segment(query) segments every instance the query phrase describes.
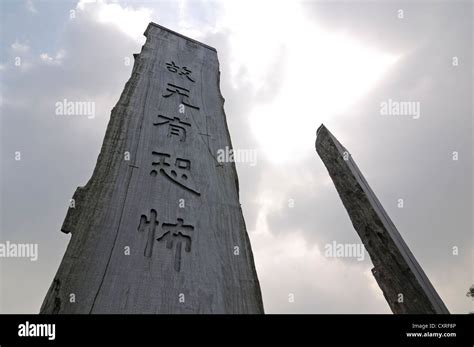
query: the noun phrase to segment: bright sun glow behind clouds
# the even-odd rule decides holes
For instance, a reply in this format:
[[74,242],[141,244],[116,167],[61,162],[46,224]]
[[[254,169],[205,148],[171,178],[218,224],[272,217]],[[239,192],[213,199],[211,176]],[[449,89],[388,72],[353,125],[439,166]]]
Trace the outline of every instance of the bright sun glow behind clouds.
[[114,24],[123,32],[130,37],[144,44],[145,38],[143,34],[148,24],[151,20],[152,10],[145,7],[139,6],[129,7],[116,3],[112,3],[102,0],[80,0],[77,5],[77,9],[88,12],[88,14],[94,16],[97,21],[101,23],[110,23]]
[[[314,20],[307,19],[302,9],[295,2],[281,1],[274,1],[270,4],[264,1],[257,1],[251,5],[252,11],[248,11],[248,7],[236,2],[227,3],[223,22],[231,31],[231,40],[233,54],[232,71],[236,87],[241,83],[250,83],[257,91],[265,86],[265,82],[273,73],[277,73],[281,87],[270,101],[256,105],[250,115],[251,128],[259,142],[260,151],[273,162],[279,162],[299,159],[314,147],[315,131],[320,124],[339,115],[343,112],[350,112],[349,106],[374,87],[377,81],[398,57],[366,47],[354,37],[338,33],[329,33],[318,27]],[[265,17],[265,22],[261,17],[270,7],[271,15]],[[279,67],[272,71],[275,64]]]
[[[284,0],[236,1],[225,1],[220,3],[215,27],[189,24],[184,20],[189,3],[182,0],[176,4],[179,8],[178,16],[180,31],[198,39],[210,31],[229,33],[231,80],[235,88],[251,85],[248,93],[265,91],[270,92],[270,97],[253,103],[252,111],[248,115],[252,132],[258,140],[259,155],[264,156],[274,163],[300,159],[314,149],[315,130],[323,122],[333,123],[334,119],[350,112],[349,106],[374,87],[377,81],[398,58],[366,46],[355,37],[335,32],[327,32],[311,19],[306,17],[304,11],[297,2]],[[129,36],[139,41],[144,41],[143,33],[154,12],[151,8],[137,6],[127,6],[102,0],[92,3],[88,0],[81,0],[76,7],[94,17],[98,22],[114,24]],[[277,84],[282,87],[272,89]]]

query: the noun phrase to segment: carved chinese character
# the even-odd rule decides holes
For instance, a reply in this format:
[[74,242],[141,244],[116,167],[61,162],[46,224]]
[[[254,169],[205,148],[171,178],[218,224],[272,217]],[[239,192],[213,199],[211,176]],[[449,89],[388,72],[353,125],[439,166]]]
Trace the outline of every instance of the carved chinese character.
[[190,81],[194,83],[196,81],[192,79],[190,75],[191,75],[192,71],[186,67],[185,66],[181,67],[177,66],[172,60],[171,63],[167,62],[166,65],[167,68],[169,72],[177,73],[182,76],[184,76]]
[[173,157],[169,154],[158,152],[153,151],[152,154],[159,160],[151,162],[153,167],[154,167],[150,173],[151,176],[156,177],[159,172],[164,176],[181,187],[197,195],[201,195],[195,188],[190,176],[191,170],[191,161],[183,158]]
[[166,62],[166,66],[168,70],[169,71],[175,73],[177,73],[178,72],[180,68],[172,61],[171,62],[171,63]]
[[157,219],[157,210],[151,209],[149,218],[145,215],[141,215],[138,230],[140,232],[148,231],[147,237],[147,241],[144,253],[144,257],[151,257],[153,253],[153,248],[154,242],[158,241],[158,242],[162,241],[166,242],[166,248],[171,249],[175,248],[174,263],[174,269],[179,272],[181,268],[182,249],[184,244],[184,251],[188,253],[191,251],[191,237],[190,232],[194,230],[194,226],[188,224],[184,224],[184,220],[181,218],[177,218],[177,223],[163,223],[162,226],[161,235],[155,239],[159,223]]
[[180,141],[185,141],[186,137],[186,130],[185,126],[190,128],[191,124],[190,123],[184,122],[178,117],[173,117],[173,118],[161,115],[158,115],[158,119],[160,119],[163,121],[153,123],[153,125],[157,126],[161,126],[167,124],[168,124],[168,136],[178,136],[180,139]]
[[169,93],[161,95],[166,98],[167,98],[174,95],[178,95],[181,96],[181,103],[189,107],[199,110],[199,107],[193,105],[188,102],[189,94],[190,90],[185,88],[169,83],[167,85],[166,91]]
[[182,246],[184,243],[184,251],[189,253],[191,250],[191,237],[188,232],[195,230],[192,225],[185,225],[183,219],[177,217],[177,223],[164,223],[161,228],[165,230],[163,235],[157,238],[157,241],[165,241],[167,249],[172,249],[175,247],[174,267],[177,272],[179,272],[181,268],[181,260]]
[[196,81],[194,80],[190,77],[190,74],[193,72],[186,67],[182,67],[179,73],[179,75],[185,76],[187,79],[194,83]]
[[159,223],[157,219],[157,213],[154,209],[150,209],[150,219],[145,215],[141,215],[139,224],[138,229],[139,232],[143,232],[148,229],[147,241],[146,246],[144,252],[144,256],[151,257],[153,250],[153,244],[154,244],[156,228],[158,227]]

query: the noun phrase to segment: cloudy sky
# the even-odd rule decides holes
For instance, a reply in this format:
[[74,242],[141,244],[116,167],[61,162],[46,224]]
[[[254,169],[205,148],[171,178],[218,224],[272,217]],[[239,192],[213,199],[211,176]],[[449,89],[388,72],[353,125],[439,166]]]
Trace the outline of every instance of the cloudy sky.
[[[473,105],[472,32],[473,6],[471,1],[345,2],[249,1],[6,1],[0,6],[1,218],[0,242],[39,243],[39,260],[0,258],[0,313],[37,313],[71,237],[59,232],[75,187],[85,184],[92,174],[111,111],[132,71],[133,53],[139,53],[145,40],[143,33],[150,20],[217,48],[220,64],[222,93],[233,144],[236,149],[257,149],[258,164],[238,163],[241,201],[255,257],[266,313],[387,313],[391,312],[369,269],[373,267],[367,254],[363,262],[351,257],[335,258],[325,256],[325,245],[333,242],[355,244],[361,242],[314,147],[316,128],[323,122],[350,152],[407,243],[451,312],[464,313],[473,310],[472,301],[465,295],[473,281],[472,165]],[[64,99],[93,101],[96,105],[96,118],[56,116],[55,103]],[[381,104],[390,100],[398,102],[413,102],[420,107],[419,117],[381,113]],[[18,151],[22,160],[14,160]]]

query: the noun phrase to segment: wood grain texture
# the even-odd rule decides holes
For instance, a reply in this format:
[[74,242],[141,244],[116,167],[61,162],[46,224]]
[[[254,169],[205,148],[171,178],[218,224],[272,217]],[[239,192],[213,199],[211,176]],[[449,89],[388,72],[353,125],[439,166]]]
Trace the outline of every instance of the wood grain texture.
[[[100,154],[92,176],[86,186],[77,188],[74,195],[75,207],[69,209],[61,230],[72,235],[66,252],[41,308],[42,313],[263,313],[262,299],[251,248],[239,200],[238,179],[234,162],[217,162],[217,150],[232,146],[223,107],[224,100],[219,89],[219,65],[216,50],[151,22],[145,33],[147,39],[140,54],[136,55],[132,75],[111,115]],[[181,114],[179,105],[188,104]],[[180,69],[168,68],[171,62]],[[75,295],[75,303],[70,302],[71,294]]]
[[[393,313],[449,313],[446,307],[406,244],[393,223],[363,176],[349,153],[327,129],[323,124],[317,131],[316,150],[328,170],[355,229],[359,235],[374,265],[372,272],[384,295]],[[403,298],[401,303],[399,298]]]

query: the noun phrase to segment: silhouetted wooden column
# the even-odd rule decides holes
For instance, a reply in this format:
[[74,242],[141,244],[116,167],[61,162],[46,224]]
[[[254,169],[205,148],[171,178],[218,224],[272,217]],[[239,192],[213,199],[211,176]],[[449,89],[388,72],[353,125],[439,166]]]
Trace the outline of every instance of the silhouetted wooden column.
[[316,150],[327,168],[355,229],[359,235],[369,254],[374,266],[372,272],[384,295],[393,313],[449,313],[446,307],[413,255],[355,163],[349,153],[322,124],[317,131]]
[[132,75],[111,115],[104,141],[93,175],[86,185],[77,189],[73,197],[75,206],[70,207],[61,230],[72,235],[69,245],[41,309],[41,313],[263,313],[261,293],[239,200],[237,171],[233,162],[217,162],[218,150],[232,147],[219,86],[219,63],[215,49],[150,22],[145,34],[147,39],[140,54],[136,54]]

